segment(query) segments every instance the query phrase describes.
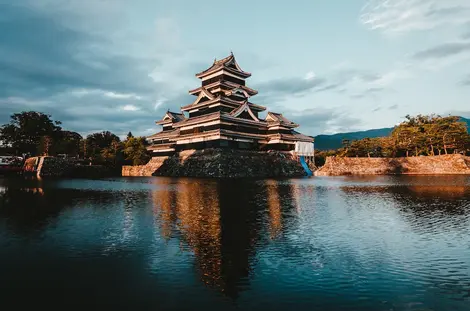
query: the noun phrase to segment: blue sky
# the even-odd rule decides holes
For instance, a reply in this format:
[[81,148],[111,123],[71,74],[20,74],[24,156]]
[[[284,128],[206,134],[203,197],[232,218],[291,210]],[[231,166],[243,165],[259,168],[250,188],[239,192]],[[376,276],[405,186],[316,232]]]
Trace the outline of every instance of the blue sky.
[[186,92],[200,84],[193,74],[209,67],[214,58],[222,58],[232,51],[243,69],[254,74],[246,83],[260,92],[251,100],[276,112],[281,112],[301,125],[300,131],[312,135],[393,126],[407,114],[429,113],[454,114],[470,117],[470,0],[341,0],[277,1],[103,0],[0,0],[0,123],[7,122],[10,114],[24,110],[42,111],[63,122],[64,128],[77,131],[84,135],[97,131],[110,130],[121,136],[130,131],[138,135],[150,135],[159,129],[154,123],[167,109],[176,110],[193,100]]

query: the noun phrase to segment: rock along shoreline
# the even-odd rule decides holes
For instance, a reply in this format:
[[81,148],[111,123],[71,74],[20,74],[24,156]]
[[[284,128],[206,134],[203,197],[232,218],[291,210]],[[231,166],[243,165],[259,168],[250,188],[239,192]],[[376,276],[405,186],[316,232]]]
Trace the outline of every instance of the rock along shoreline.
[[465,156],[458,154],[452,154],[450,155],[428,156],[393,158],[369,158],[327,157],[325,165],[316,171],[314,176],[331,176],[354,175],[445,175],[470,174],[470,157]]
[[153,176],[186,177],[221,178],[265,178],[288,177],[301,177],[306,175],[304,170],[299,161],[289,153],[283,152],[238,150],[226,149],[205,149],[203,150],[186,150],[171,156],[165,157],[153,157],[146,165],[136,166],[123,166],[122,171],[122,176]]

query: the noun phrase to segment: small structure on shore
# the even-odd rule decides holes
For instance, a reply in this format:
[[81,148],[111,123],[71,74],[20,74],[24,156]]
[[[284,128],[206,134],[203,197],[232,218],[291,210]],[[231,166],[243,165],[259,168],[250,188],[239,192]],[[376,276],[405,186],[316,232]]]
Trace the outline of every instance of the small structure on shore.
[[211,67],[195,75],[203,82],[199,87],[188,92],[196,97],[194,102],[181,108],[181,112],[174,112],[168,111],[157,124],[162,126],[162,131],[148,137],[149,149],[154,157],[169,156],[184,150],[199,150],[209,148],[224,148],[263,151],[275,150],[289,152],[296,156],[313,158],[314,147],[313,142],[313,137],[301,134],[293,129],[299,125],[285,118],[281,113],[268,112],[264,119],[259,116],[259,112],[266,111],[265,107],[252,103],[249,99],[259,92],[246,86],[245,80],[252,75],[242,70],[232,53],[227,57],[219,60],[215,60]]
[[0,156],[0,175],[4,174],[19,173],[23,170],[22,169],[23,158],[15,156]]

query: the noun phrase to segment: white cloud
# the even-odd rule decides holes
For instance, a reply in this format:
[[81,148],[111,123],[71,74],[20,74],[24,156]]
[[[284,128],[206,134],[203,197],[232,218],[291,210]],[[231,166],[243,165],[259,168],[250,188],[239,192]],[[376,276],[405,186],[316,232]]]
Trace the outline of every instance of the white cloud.
[[156,33],[157,37],[156,39],[162,47],[169,49],[176,48],[180,45],[180,31],[178,23],[174,19],[170,18],[159,18],[155,21],[156,29]]
[[107,98],[116,99],[126,99],[143,100],[142,96],[132,93],[122,93],[110,91],[107,91],[99,89],[76,89],[69,92],[72,95],[78,97],[90,96],[91,95],[99,96]]
[[48,100],[35,100],[27,99],[20,97],[9,97],[5,98],[0,98],[0,104],[3,105],[16,106],[14,105],[34,106],[34,107],[41,106],[47,106],[52,104],[52,102]]
[[412,77],[412,75],[410,71],[406,69],[398,68],[396,68],[379,76],[377,80],[371,82],[371,85],[377,87],[384,87],[389,86],[393,84],[397,81],[407,79],[411,77]]
[[165,99],[158,99],[155,104],[154,106],[154,110],[156,110],[164,104],[167,100]]
[[416,52],[408,56],[413,60],[412,66],[414,67],[415,71],[420,70],[431,72],[436,72],[440,71],[444,68],[457,64],[467,64],[470,59],[470,43],[463,41],[448,41]]
[[132,93],[125,93],[109,92],[105,92],[104,95],[106,97],[118,99],[132,99],[141,100],[142,98],[142,97]]
[[316,74],[312,71],[311,71],[307,73],[305,77],[305,80],[310,80],[315,78],[316,76]]
[[331,66],[331,70],[335,71],[339,71],[352,68],[353,66],[352,62],[348,61],[342,61],[338,63]]
[[134,105],[129,104],[129,105],[122,106],[120,109],[124,111],[136,111],[140,110],[140,108]]
[[470,1],[466,0],[370,0],[363,8],[360,20],[364,25],[373,30],[379,30],[389,33],[400,33],[412,31],[427,30],[435,28],[442,25],[451,25],[462,24],[470,20]]
[[358,69],[351,64],[346,63],[342,63],[341,66],[335,66],[332,71],[331,78],[336,81],[340,81],[348,91],[350,91],[355,94],[366,92],[368,93],[375,92],[391,87],[396,83],[402,80],[411,78],[413,76],[410,64],[397,62],[390,67],[389,69],[382,72],[375,72],[370,70]]

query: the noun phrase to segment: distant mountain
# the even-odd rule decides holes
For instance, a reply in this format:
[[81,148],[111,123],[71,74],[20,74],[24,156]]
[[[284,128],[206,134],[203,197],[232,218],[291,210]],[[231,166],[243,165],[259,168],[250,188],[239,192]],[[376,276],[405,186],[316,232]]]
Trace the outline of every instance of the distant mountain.
[[381,137],[388,136],[392,132],[393,128],[383,128],[379,129],[374,129],[363,131],[343,133],[339,133],[330,135],[319,135],[315,137],[315,150],[328,150],[337,149],[342,147],[342,142],[344,139],[353,140],[358,140],[369,137],[367,138]]
[[467,125],[467,127],[469,130],[470,133],[470,119],[464,118],[465,117],[460,117],[461,121],[466,123]]
[[[342,142],[344,139],[353,140],[359,140],[365,138],[371,138],[388,136],[392,132],[393,128],[383,128],[379,129],[374,129],[363,131],[340,133],[329,135],[319,135],[315,137],[315,150],[326,150],[337,149],[342,147]],[[470,133],[470,119],[465,118],[461,117],[461,121],[466,123]]]

